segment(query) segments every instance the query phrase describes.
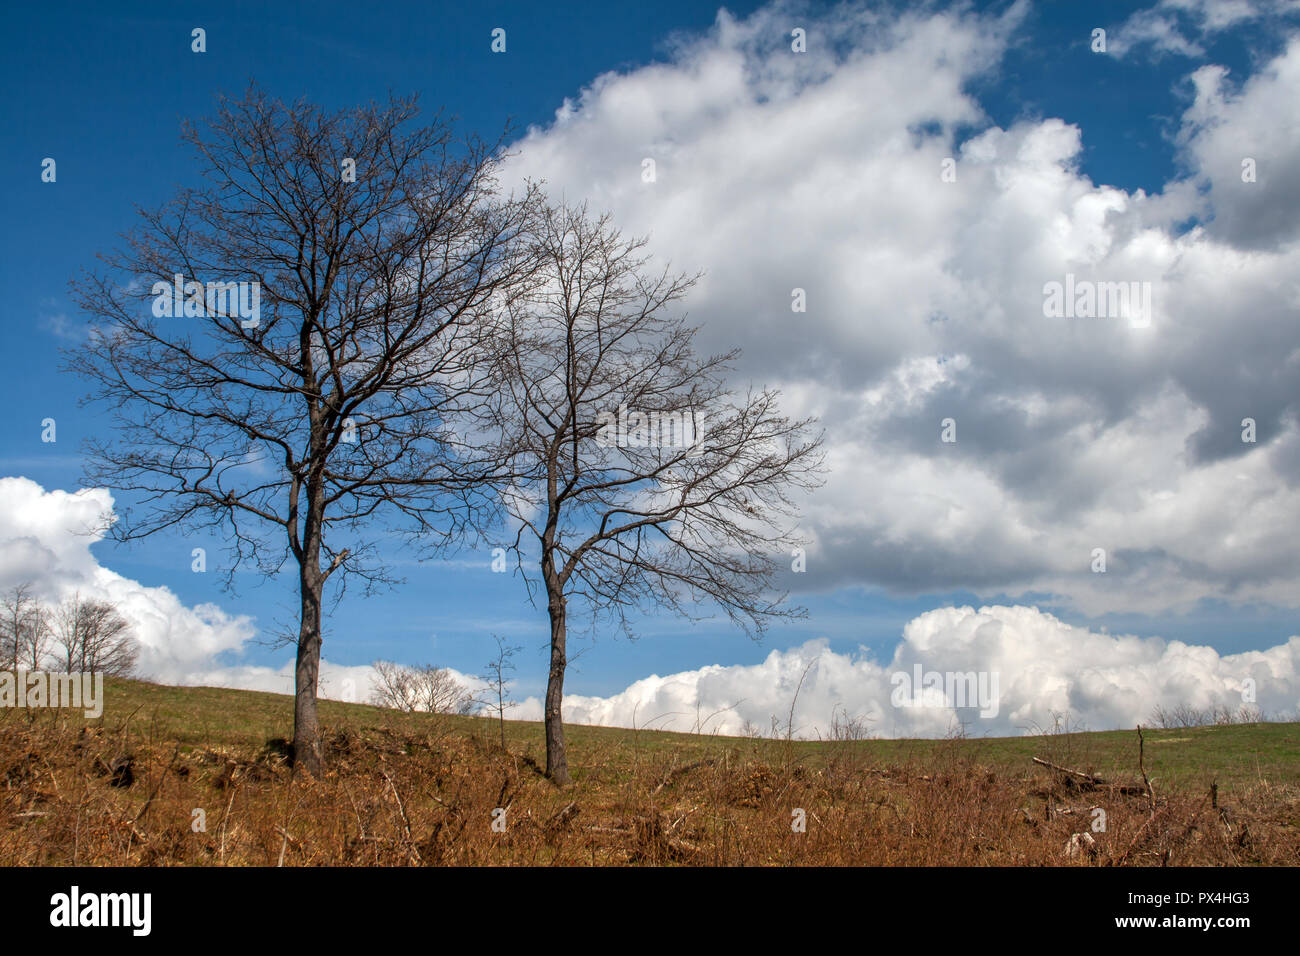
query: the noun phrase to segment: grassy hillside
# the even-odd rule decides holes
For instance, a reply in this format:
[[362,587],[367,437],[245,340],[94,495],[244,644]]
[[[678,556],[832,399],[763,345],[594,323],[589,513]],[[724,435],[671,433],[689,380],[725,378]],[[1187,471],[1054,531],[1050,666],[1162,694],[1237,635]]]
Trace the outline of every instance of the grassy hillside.
[[[494,720],[398,713],[364,705],[321,703],[328,769],[320,781],[292,772],[285,754],[292,727],[292,700],[287,696],[212,688],[177,688],[132,681],[108,681],[104,718],[87,720],[78,712],[0,710],[0,865],[65,864],[162,865],[416,865],[550,864],[1001,865],[1300,864],[1300,724],[1265,724],[1145,731],[1142,780],[1135,731],[1052,734],[1002,739],[783,741],[574,726],[568,730],[574,786],[559,790],[542,776],[543,737],[539,724],[507,721],[504,749]],[[1101,778],[1085,779],[1035,764],[1033,757]]]
[[[897,766],[957,753],[1007,773],[1033,776],[1032,756],[1106,777],[1137,773],[1138,741],[1134,730],[955,740],[784,741],[571,725],[567,726],[571,765],[577,780],[600,764],[630,766],[638,755],[652,757],[670,753],[687,762],[740,748],[757,759],[778,763],[793,758],[816,764],[849,751],[873,764]],[[271,738],[292,738],[292,698],[285,695],[215,688],[172,687],[136,681],[108,680],[104,720],[110,724],[130,718],[137,730],[192,746],[260,748]],[[1300,723],[1259,723],[1171,730],[1144,730],[1147,776],[1174,788],[1202,788],[1217,780],[1221,789],[1267,781],[1300,783]],[[321,701],[321,721],[326,730],[385,728],[402,734],[451,733],[499,739],[498,722],[484,718],[400,713],[368,705]],[[542,729],[539,723],[505,721],[507,748],[541,758],[544,754]]]

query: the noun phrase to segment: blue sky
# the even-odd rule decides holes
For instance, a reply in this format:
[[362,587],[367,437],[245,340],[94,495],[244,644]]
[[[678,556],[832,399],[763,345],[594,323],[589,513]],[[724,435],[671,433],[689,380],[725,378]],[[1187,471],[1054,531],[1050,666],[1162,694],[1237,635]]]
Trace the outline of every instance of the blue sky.
[[[593,5],[393,3],[370,7],[337,3],[51,3],[11,9],[0,45],[5,226],[0,270],[7,336],[0,360],[7,413],[0,424],[0,475],[29,477],[48,491],[79,486],[81,439],[107,429],[103,416],[76,406],[87,386],[59,371],[59,349],[74,344],[83,318],[69,299],[66,283],[133,224],[133,207],[158,205],[198,174],[193,158],[178,142],[178,122],[209,113],[216,93],[239,94],[250,78],[284,99],[305,96],[330,108],[417,90],[426,109],[446,108],[466,129],[494,139],[508,119],[524,152],[545,141],[559,106],[579,99],[601,74],[643,75],[647,63],[678,63],[691,43],[708,42],[719,8],[699,2]],[[1003,2],[957,8],[972,21],[993,22],[1012,8],[1016,23],[999,34],[994,65],[963,80],[964,91],[984,112],[972,121],[938,121],[953,150],[987,131],[1058,118],[1082,131],[1074,174],[1127,195],[1158,194],[1178,179],[1196,183],[1186,142],[1177,138],[1196,93],[1189,74],[1208,63],[1227,68],[1231,91],[1283,53],[1295,22],[1291,14],[1250,18],[1220,31],[1193,17],[1173,20],[1201,49],[1191,57],[1167,42],[1138,43],[1123,55],[1098,55],[1088,48],[1093,27],[1106,27],[1113,38],[1145,8],[1142,4],[1046,2],[1019,10]],[[636,643],[602,635],[576,660],[567,687],[580,695],[611,696],[640,678],[716,665],[750,665],[819,637],[843,655],[863,646],[887,660],[908,622],[934,608],[968,604],[1037,605],[1073,625],[1214,647],[1222,655],[1273,647],[1297,632],[1295,607],[1272,592],[1200,593],[1195,600],[1081,602],[1057,583],[1025,575],[949,584],[941,573],[901,583],[888,574],[788,579],[809,618],[775,628],[760,646],[720,622],[645,618]],[[519,695],[539,693],[544,677],[545,614],[529,606],[519,580],[488,572],[489,554],[462,554],[447,562],[422,561],[408,553],[397,558],[407,585],[368,599],[351,593],[327,620],[324,656],[336,665],[363,665],[377,658],[432,662],[472,674],[483,669],[495,631],[527,647],[519,669]],[[220,542],[173,536],[126,548],[100,541],[92,550],[100,565],[147,587],[167,587],[188,607],[211,601],[230,614],[253,615],[260,637],[294,615],[293,576],[267,582],[241,575],[236,595],[221,590],[219,574],[190,572],[189,548]],[[281,666],[288,653],[250,643],[215,663]],[[1213,215],[1184,197],[1185,214],[1170,214],[1169,236]],[[788,23],[834,21],[829,5],[785,8]],[[745,22],[762,4],[727,4],[733,21]],[[488,49],[494,26],[508,30],[505,55]],[[206,29],[207,53],[190,52],[190,29]],[[57,183],[40,182],[40,161],[57,159]],[[41,442],[41,420],[58,421],[57,443]],[[844,42],[849,61],[857,34],[836,40],[826,30],[813,41]],[[783,372],[757,359],[752,374]],[[720,321],[712,326],[720,342],[732,333]],[[1134,552],[1168,546],[1133,541]],[[709,329],[711,312],[691,309]],[[717,271],[717,261],[690,263]]]

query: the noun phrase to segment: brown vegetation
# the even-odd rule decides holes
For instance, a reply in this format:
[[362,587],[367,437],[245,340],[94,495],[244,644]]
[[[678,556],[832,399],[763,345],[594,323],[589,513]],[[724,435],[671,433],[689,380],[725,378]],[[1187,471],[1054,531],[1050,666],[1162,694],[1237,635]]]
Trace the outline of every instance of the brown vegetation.
[[[683,762],[675,751],[594,754],[593,769],[571,788],[558,789],[544,777],[535,754],[505,751],[487,735],[454,731],[435,721],[433,733],[414,734],[377,726],[327,733],[328,770],[320,780],[291,772],[288,742],[277,738],[261,748],[185,746],[157,737],[139,715],[112,728],[11,711],[0,716],[0,865],[624,865],[1165,865],[1300,864],[1300,790],[1263,781],[1231,792],[1153,789],[1138,768],[1122,783],[1071,769],[1050,736],[1042,738],[1046,760],[1064,769],[1030,764],[1017,774],[979,764],[957,739],[922,761],[878,765],[847,740],[819,762],[774,758],[772,747],[739,740],[704,759]],[[1105,831],[1093,831],[1094,806],[1105,809]],[[794,832],[795,810],[803,810],[807,832]],[[504,807],[504,830],[493,830],[494,811]]]

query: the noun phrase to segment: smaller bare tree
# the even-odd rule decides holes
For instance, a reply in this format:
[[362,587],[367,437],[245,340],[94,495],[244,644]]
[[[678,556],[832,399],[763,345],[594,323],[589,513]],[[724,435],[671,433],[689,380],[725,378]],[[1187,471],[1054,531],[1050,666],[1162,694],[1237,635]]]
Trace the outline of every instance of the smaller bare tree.
[[570,607],[594,626],[600,618],[630,634],[630,616],[639,610],[668,610],[699,619],[710,604],[751,635],[761,634],[771,621],[803,615],[774,586],[780,564],[798,543],[795,499],[820,484],[822,457],[813,419],[792,420],[781,413],[777,391],[733,388],[729,381],[738,351],[703,357],[694,350],[696,331],[676,311],[695,279],[650,268],[644,239],[624,239],[609,216],[592,217],[585,207],[548,206],[539,210],[529,234],[541,266],[526,291],[507,302],[498,359],[497,425],[515,457],[517,480],[504,502],[518,529],[512,546],[530,594],[544,593],[551,627],[550,664],[544,707],[548,777],[561,786],[569,782],[562,712]]
[[138,655],[138,645],[131,635],[131,625],[110,602],[84,599],[77,592],[58,605],[52,612],[52,635],[66,672],[101,673],[111,676],[128,677],[134,673]]
[[496,712],[499,722],[501,748],[506,749],[504,722],[505,709],[517,703],[509,698],[508,691],[511,680],[507,675],[514,671],[513,657],[521,648],[517,646],[507,646],[499,635],[493,634],[498,649],[495,657],[487,663],[485,673],[481,679],[486,683],[485,702],[490,709]]

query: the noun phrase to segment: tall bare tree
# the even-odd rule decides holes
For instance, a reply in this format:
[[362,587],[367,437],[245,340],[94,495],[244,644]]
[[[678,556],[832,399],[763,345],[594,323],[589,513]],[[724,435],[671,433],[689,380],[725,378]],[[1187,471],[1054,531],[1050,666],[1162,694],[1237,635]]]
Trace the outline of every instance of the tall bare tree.
[[229,572],[249,561],[267,575],[292,562],[298,594],[294,762],[314,774],[323,766],[316,701],[326,582],[336,595],[354,574],[369,588],[392,581],[368,527],[381,518],[434,544],[454,542],[492,513],[484,485],[496,467],[465,423],[492,385],[478,347],[511,284],[528,266],[515,241],[528,203],[501,196],[495,186],[496,150],[476,140],[459,141],[446,121],[418,125],[414,97],[332,113],[302,101],[286,105],[252,87],[238,102],[223,98],[204,128],[186,123],[183,136],[202,160],[204,182],[144,217],[124,251],[107,260],[110,273],[88,275],[75,285],[80,304],[97,322],[88,347],[70,353],[70,367],[90,378],[115,414],[119,435],[91,443],[87,482],[108,485],[130,500],[112,530],[125,541],[179,526],[216,529],[231,545]]
[[[778,412],[778,394],[769,390],[733,393],[726,381],[737,352],[701,358],[693,350],[694,330],[672,312],[695,279],[649,270],[643,239],[625,240],[605,217],[592,218],[584,208],[548,207],[538,216],[531,234],[542,265],[529,294],[512,301],[508,316],[497,424],[517,454],[520,479],[506,500],[519,528],[513,544],[531,594],[539,580],[550,620],[550,667],[544,708],[548,775],[560,785],[570,781],[561,711],[571,604],[577,602],[595,621],[609,620],[626,630],[633,608],[667,608],[690,616],[698,605],[718,607],[749,634],[761,633],[771,618],[801,614],[771,589],[777,556],[794,544],[792,492],[819,484],[821,435],[810,435],[812,420],[792,421]],[[534,577],[523,565],[526,545],[538,571]]]

